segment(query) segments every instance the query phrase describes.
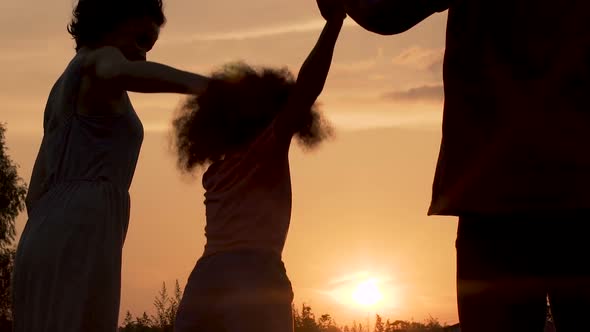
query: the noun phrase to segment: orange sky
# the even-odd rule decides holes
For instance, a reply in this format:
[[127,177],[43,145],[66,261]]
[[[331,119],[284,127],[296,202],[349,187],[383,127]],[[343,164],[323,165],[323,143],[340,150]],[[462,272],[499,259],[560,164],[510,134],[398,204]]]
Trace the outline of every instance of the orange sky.
[[[442,62],[446,14],[437,14],[406,34],[390,37],[369,34],[348,19],[337,47],[333,67],[321,100],[324,111],[338,129],[335,139],[314,152],[304,153],[296,146],[291,153],[293,188],[293,219],[283,258],[296,293],[296,303],[308,302],[317,313],[329,312],[342,324],[377,312],[394,319],[424,319],[431,315],[449,323],[457,322],[454,280],[455,263],[454,242],[456,223],[454,218],[426,217],[439,144],[442,101]],[[122,313],[129,308],[135,315],[151,308],[153,299],[163,280],[170,284],[176,279],[184,283],[204,245],[204,217],[203,194],[199,180],[183,178],[175,168],[174,157],[168,148],[169,121],[181,98],[175,95],[134,95],[132,99],[146,129],[145,141],[132,188],[132,216],[124,251]],[[209,1],[169,0],[165,6],[169,21],[149,59],[206,74],[226,61],[243,60],[256,65],[289,66],[295,73],[315,42],[323,24],[314,0],[223,0]],[[73,54],[73,44],[65,30],[74,1],[35,0],[14,1],[0,0],[0,37],[3,42],[0,54],[0,121],[7,122],[9,153],[20,166],[20,174],[28,181],[41,136],[43,106],[51,86]],[[351,302],[348,295],[357,283],[374,277],[383,292],[383,301],[374,308],[364,308]],[[16,224],[20,233],[26,220],[24,213]]]

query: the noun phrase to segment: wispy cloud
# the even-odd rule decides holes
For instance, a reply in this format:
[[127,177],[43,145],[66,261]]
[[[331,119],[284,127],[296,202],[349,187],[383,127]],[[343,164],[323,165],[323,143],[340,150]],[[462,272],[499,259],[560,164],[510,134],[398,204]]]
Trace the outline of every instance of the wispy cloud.
[[[438,111],[427,111],[395,112],[337,112],[326,114],[326,116],[333,124],[338,131],[348,131],[346,132],[391,128],[422,129],[438,128],[441,123],[441,113]],[[144,128],[147,132],[158,133],[164,133],[169,132],[172,128],[169,120],[143,120]]]
[[329,287],[329,288],[333,288],[352,283],[369,278],[372,275],[367,271],[360,271],[362,272],[353,273],[351,274],[338,277],[332,280],[328,283]]
[[442,65],[444,56],[444,48],[426,48],[414,46],[406,49],[397,56],[392,59],[393,64],[412,68],[420,70],[428,70],[438,72],[442,69]]
[[[278,25],[263,27],[257,27],[248,29],[236,30],[225,32],[195,34],[171,37],[161,41],[163,44],[168,43],[188,43],[210,41],[229,41],[255,39],[265,38],[294,33],[304,33],[318,31],[322,29],[325,23],[323,20],[310,20],[312,21],[300,22],[296,22],[288,24]],[[356,24],[351,20],[346,20],[343,26],[353,26]]]
[[347,72],[352,73],[369,72],[379,68],[380,65],[383,65],[384,59],[385,59],[383,47],[378,47],[375,55],[364,59],[353,61],[347,61],[336,62],[332,64],[331,69],[333,71]]
[[442,102],[444,99],[444,92],[443,85],[439,84],[434,85],[425,85],[412,88],[406,90],[398,91],[394,91],[383,95],[383,99],[387,100],[391,100],[409,102],[425,101],[426,102]]
[[375,276],[375,274],[368,271],[359,271],[361,272],[354,273],[336,278],[335,278],[329,282],[327,288],[330,289],[335,289],[343,286],[347,286],[356,285],[360,282],[372,280],[379,284],[386,284],[392,282],[394,278],[388,277],[379,277]]

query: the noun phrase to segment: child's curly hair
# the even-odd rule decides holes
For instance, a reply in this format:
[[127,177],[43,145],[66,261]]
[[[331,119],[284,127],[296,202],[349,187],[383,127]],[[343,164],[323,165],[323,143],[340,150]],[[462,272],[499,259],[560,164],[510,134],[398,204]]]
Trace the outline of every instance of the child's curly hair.
[[[286,68],[277,69],[267,68],[256,69],[242,62],[227,64],[212,74],[211,80],[206,90],[198,96],[190,97],[183,105],[177,118],[173,121],[174,135],[174,147],[178,155],[178,166],[183,170],[189,172],[200,166],[205,166],[220,160],[230,151],[249,143],[266,128],[283,108],[296,81],[292,73]],[[300,126],[294,135],[305,149],[311,149],[332,135],[332,128],[323,118],[315,104],[308,110],[301,113]]]

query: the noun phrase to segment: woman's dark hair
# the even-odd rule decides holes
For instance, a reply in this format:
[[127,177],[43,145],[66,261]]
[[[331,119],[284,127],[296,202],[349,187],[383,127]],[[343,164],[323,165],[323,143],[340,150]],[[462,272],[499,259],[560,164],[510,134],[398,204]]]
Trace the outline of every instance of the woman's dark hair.
[[[246,64],[239,62],[229,64],[212,74],[211,80],[206,90],[198,96],[190,97],[182,106],[179,114],[173,123],[174,131],[174,147],[178,155],[178,167],[184,171],[189,172],[200,166],[205,166],[221,159],[230,151],[249,143],[266,128],[284,107],[296,80],[287,68],[278,69],[268,68],[254,69]],[[325,139],[331,136],[332,132],[331,128],[318,111],[317,105],[313,105],[309,110],[302,112],[298,122],[301,124],[294,135],[305,149],[314,148]]]
[[131,19],[147,17],[152,19],[154,23],[160,26],[164,25],[166,20],[163,10],[163,5],[162,0],[79,0],[74,10],[72,19],[67,29],[72,36],[76,43],[76,52],[82,47],[92,45],[101,41],[105,35],[113,31],[123,23]]

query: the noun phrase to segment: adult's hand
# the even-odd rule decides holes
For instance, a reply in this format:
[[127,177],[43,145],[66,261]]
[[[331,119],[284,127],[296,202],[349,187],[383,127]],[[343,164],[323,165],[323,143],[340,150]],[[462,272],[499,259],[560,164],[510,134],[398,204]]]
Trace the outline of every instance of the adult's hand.
[[342,0],[347,10],[350,9],[366,9],[371,7],[383,1],[384,0]]
[[391,35],[401,33],[411,28],[435,12],[445,10],[448,6],[451,0],[341,0],[344,4],[346,12],[354,21],[367,30],[376,33],[384,35]]
[[[341,0],[344,5],[346,11],[349,16],[358,23],[362,26],[366,25],[371,23],[371,16],[374,16],[374,13],[378,11],[378,7],[384,0]],[[383,13],[381,14],[387,15],[387,13]]]
[[317,4],[320,11],[322,15],[327,21],[340,20],[344,20],[347,16],[343,0],[317,0]]

